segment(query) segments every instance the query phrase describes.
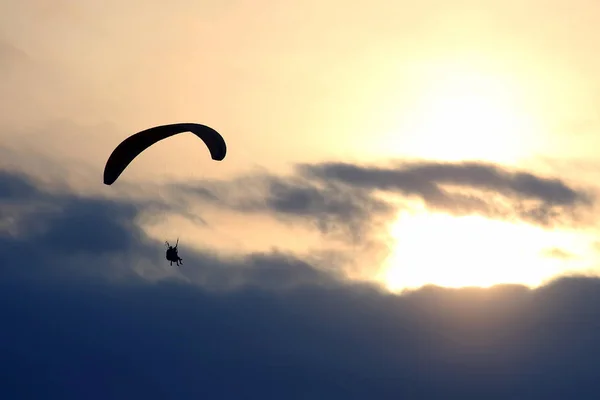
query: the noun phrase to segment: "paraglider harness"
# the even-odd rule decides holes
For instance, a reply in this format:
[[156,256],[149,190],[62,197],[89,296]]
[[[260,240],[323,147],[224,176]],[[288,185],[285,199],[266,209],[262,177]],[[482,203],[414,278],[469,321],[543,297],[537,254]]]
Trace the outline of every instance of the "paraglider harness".
[[178,250],[177,250],[179,238],[178,238],[175,246],[173,247],[170,245],[168,241],[165,241],[165,246],[167,247],[166,254],[166,258],[169,262],[170,260],[170,264],[172,267],[172,263],[175,262],[177,266],[180,266],[180,264],[183,264],[183,260],[178,256]]

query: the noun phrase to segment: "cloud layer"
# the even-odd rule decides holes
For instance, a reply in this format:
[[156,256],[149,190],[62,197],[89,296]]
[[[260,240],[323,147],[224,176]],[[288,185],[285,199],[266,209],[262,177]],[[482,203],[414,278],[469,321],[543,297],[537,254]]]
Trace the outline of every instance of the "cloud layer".
[[240,177],[227,181],[201,181],[174,185],[181,209],[198,202],[209,203],[226,210],[269,215],[286,222],[303,222],[332,238],[355,244],[371,240],[374,234],[382,231],[385,224],[392,220],[397,212],[414,200],[422,202],[429,210],[458,216],[479,215],[498,220],[519,221],[548,228],[589,226],[594,222],[588,218],[595,205],[595,194],[589,189],[575,186],[558,178],[541,176],[531,173],[483,163],[441,163],[424,161],[383,167],[339,163],[299,164],[294,174],[283,176],[261,173]]
[[430,287],[401,296],[390,295],[364,284],[350,284],[297,257],[281,253],[251,254],[238,259],[181,249],[186,263],[180,274],[164,266],[161,243],[152,242],[136,225],[136,217],[145,205],[44,191],[26,176],[4,172],[0,178],[0,195],[2,203],[0,247],[0,351],[2,355],[0,398],[52,397],[71,398],[277,398],[380,399],[415,398],[595,398],[599,388],[593,367],[598,356],[600,280],[579,278],[563,279],[535,291],[517,286],[454,290]]

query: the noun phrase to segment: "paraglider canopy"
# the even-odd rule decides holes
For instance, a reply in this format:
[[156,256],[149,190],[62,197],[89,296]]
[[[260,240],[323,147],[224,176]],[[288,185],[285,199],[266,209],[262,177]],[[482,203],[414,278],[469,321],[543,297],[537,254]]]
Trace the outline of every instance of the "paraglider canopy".
[[210,127],[201,124],[191,123],[178,123],[158,126],[139,132],[127,138],[116,147],[110,156],[105,166],[104,173],[104,184],[109,185],[113,184],[130,163],[142,152],[157,142],[180,133],[187,132],[191,132],[203,141],[207,146],[213,160],[221,161],[225,158],[227,150],[225,141],[219,133]]

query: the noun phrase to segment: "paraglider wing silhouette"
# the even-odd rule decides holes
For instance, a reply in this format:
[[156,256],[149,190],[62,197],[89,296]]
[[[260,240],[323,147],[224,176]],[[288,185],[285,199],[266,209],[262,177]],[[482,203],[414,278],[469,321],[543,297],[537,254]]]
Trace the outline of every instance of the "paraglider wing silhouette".
[[139,132],[127,138],[117,146],[110,156],[105,166],[104,173],[104,184],[109,185],[113,184],[132,161],[141,153],[146,149],[159,141],[180,133],[187,132],[193,133],[205,143],[209,150],[212,160],[221,161],[225,158],[227,150],[225,141],[219,133],[210,127],[201,124],[191,123],[178,123],[158,126]]

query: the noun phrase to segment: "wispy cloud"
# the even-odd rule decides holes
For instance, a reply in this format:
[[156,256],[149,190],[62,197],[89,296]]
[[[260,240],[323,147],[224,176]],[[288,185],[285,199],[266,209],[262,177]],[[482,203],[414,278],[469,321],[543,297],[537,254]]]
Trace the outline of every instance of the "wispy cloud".
[[[560,217],[567,215],[578,207],[591,205],[593,201],[591,194],[581,189],[575,188],[556,178],[541,177],[531,173],[510,170],[496,165],[471,162],[465,163],[446,163],[422,162],[418,163],[403,164],[393,168],[354,165],[342,163],[326,163],[314,165],[302,165],[298,168],[304,175],[327,181],[337,181],[353,187],[394,192],[409,196],[419,196],[430,208],[443,210],[457,214],[481,213],[492,217],[508,217],[515,214],[522,219],[544,225],[550,225],[560,221]],[[451,189],[469,190],[469,193],[457,193]],[[506,203],[499,202],[497,196]]]
[[192,196],[194,200],[209,202],[218,206],[246,213],[266,213],[288,222],[305,221],[323,233],[347,241],[357,243],[368,235],[381,219],[391,218],[395,207],[359,188],[352,188],[334,183],[324,184],[295,176],[286,177],[264,174],[236,178],[231,181],[205,182],[183,186],[177,184],[176,191]]
[[[374,234],[384,232],[385,224],[392,221],[396,212],[411,200],[421,200],[429,209],[454,215],[481,215],[498,220],[519,220],[546,227],[589,225],[593,222],[587,218],[595,203],[595,198],[591,190],[581,188],[557,178],[540,176],[532,173],[508,169],[497,165],[476,163],[442,163],[423,162],[384,167],[335,163],[299,164],[295,173],[287,176],[260,173],[219,181],[203,181],[174,185],[173,203],[184,210],[193,202],[205,202],[221,208],[246,213],[262,213],[290,223],[303,221],[329,237],[356,244],[370,240]],[[398,201],[394,203],[389,196],[384,199],[381,192],[395,195]]]

